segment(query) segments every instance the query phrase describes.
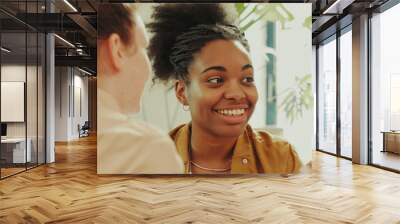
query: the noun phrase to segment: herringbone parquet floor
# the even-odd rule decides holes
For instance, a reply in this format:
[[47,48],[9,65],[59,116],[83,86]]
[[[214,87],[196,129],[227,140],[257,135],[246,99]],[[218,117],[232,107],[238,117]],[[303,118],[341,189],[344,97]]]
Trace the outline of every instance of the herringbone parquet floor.
[[400,175],[367,166],[352,165],[350,161],[315,152],[311,173],[288,177],[255,175],[251,176],[218,177],[202,176],[191,177],[171,176],[128,176],[124,175],[102,176],[96,175],[96,142],[94,136],[85,139],[67,144],[58,144],[56,148],[56,163],[40,167],[4,180],[0,181],[0,223],[173,223],[374,223],[400,223]]

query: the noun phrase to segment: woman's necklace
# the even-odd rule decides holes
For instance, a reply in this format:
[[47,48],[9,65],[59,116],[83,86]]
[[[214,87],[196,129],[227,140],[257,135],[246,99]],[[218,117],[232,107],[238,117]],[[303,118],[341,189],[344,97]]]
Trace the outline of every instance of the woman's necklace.
[[198,164],[193,161],[190,161],[191,164],[200,169],[208,171],[217,172],[226,172],[231,170],[230,166],[229,168],[221,168],[223,169],[217,168],[210,168],[204,167]]
[[214,172],[219,173],[227,172],[231,170],[231,167],[227,168],[210,168],[202,166],[198,164],[193,161],[192,160],[192,155],[191,138],[191,126],[189,129],[189,139],[188,143],[189,155],[189,173],[192,174],[192,165],[202,170]]

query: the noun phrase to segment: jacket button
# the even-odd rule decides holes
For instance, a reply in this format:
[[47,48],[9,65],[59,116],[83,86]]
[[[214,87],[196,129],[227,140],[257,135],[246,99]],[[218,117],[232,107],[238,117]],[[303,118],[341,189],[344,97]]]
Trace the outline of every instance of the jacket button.
[[243,160],[242,158],[242,163],[245,164],[249,163],[248,162],[248,161],[245,157]]

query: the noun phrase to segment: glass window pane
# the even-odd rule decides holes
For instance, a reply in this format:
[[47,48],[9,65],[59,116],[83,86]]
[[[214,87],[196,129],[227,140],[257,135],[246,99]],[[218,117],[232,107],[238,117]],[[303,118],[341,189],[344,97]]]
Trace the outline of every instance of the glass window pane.
[[28,39],[27,44],[28,52],[27,59],[27,79],[26,83],[27,87],[27,93],[26,97],[27,105],[27,140],[30,145],[30,157],[27,164],[28,168],[33,167],[37,165],[37,134],[38,130],[37,121],[37,75],[38,70],[37,69],[37,33],[35,32],[30,32],[26,34]]
[[38,164],[42,164],[45,163],[45,59],[46,55],[45,50],[45,35],[39,32],[38,39],[39,37],[38,44],[38,100]]
[[318,61],[319,65],[318,78],[318,138],[318,143],[319,149],[327,152],[336,153],[336,40],[334,40],[322,45],[318,49]]
[[[30,146],[30,159],[28,160],[27,167],[29,168],[37,166],[38,162],[38,137],[37,139],[38,131],[38,34],[36,30],[31,29],[27,29],[27,78],[26,82],[27,88],[27,109],[27,141]],[[27,2],[26,12],[32,15],[38,12],[39,10],[37,1],[33,1],[31,2]],[[37,21],[32,21],[34,24],[38,22],[38,16],[29,17],[30,20],[35,20]]]
[[[26,161],[31,157],[29,155],[30,151],[29,144],[26,144],[26,131],[25,108],[26,74],[26,32],[6,33],[1,33],[1,46],[8,51],[1,50],[1,121],[5,130],[1,142],[1,154],[2,178],[25,170]],[[26,146],[28,146],[28,150],[26,150]]]
[[341,155],[347,157],[352,158],[352,34],[351,30],[340,37],[340,70],[341,68],[340,77],[340,104],[341,136]]
[[380,14],[375,15],[372,19],[372,78],[371,83],[372,87],[372,97],[371,101],[372,107],[371,115],[372,125],[372,163],[393,169],[400,170],[400,107],[399,103],[400,89],[400,64],[398,60],[398,52],[400,52],[400,43],[399,45],[400,34],[397,29],[400,18],[400,3],[392,8]]
[[[1,12],[0,16],[3,20],[7,20],[7,23],[0,23],[0,33],[1,55],[0,61],[1,69],[1,83],[2,103],[0,107],[1,115],[6,114],[1,118],[2,126],[2,141],[0,147],[0,177],[2,178],[16,173],[45,162],[45,71],[44,67],[45,63],[45,35],[22,22]],[[39,1],[0,1],[0,6],[20,18],[25,18],[25,15],[31,16],[27,19],[34,20],[39,18],[33,14],[44,12],[45,0]],[[31,21],[35,24],[36,21]]]

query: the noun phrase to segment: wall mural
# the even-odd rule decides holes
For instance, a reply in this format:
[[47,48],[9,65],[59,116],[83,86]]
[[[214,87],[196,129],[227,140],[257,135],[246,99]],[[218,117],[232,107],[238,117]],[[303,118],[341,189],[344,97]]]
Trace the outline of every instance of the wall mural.
[[[98,174],[131,173],[162,174],[166,173],[203,174],[260,173],[295,173],[301,171],[302,165],[310,162],[313,143],[313,93],[311,71],[311,4],[244,3],[196,4],[133,3],[129,4],[101,4],[99,11],[99,35],[100,47],[98,51]],[[146,47],[151,63],[146,64],[146,55],[140,51]],[[124,32],[134,21],[135,25],[131,34]],[[129,35],[133,35],[141,43],[129,42]],[[129,55],[130,44],[137,50]],[[110,12],[119,12],[117,16]]]

